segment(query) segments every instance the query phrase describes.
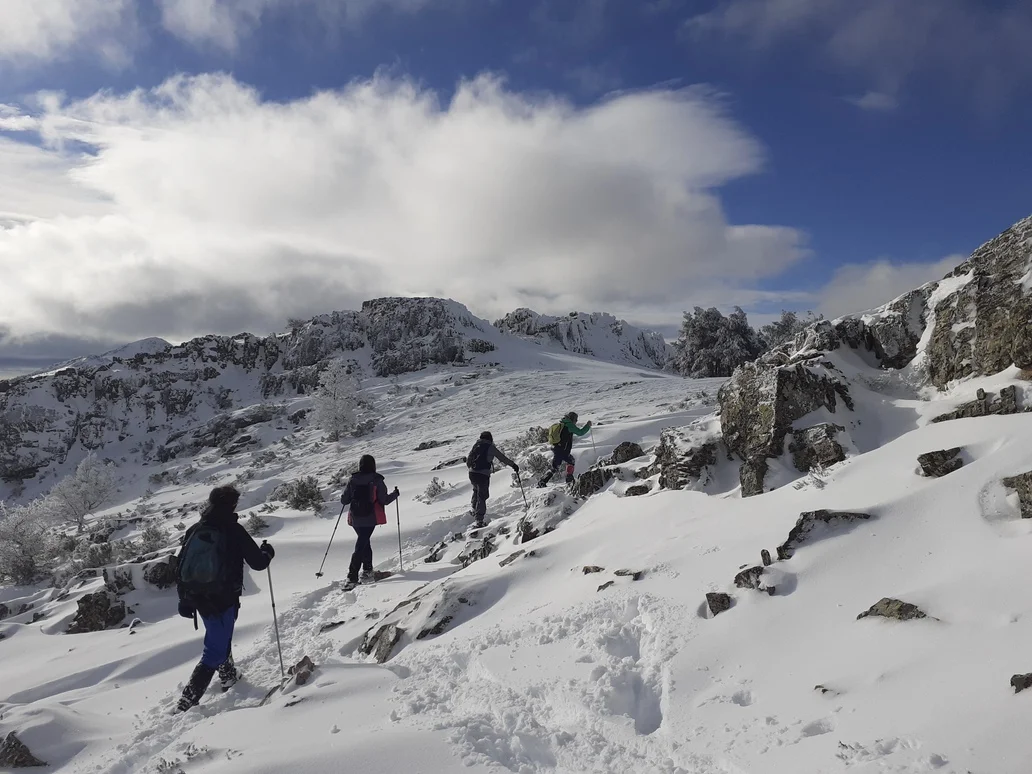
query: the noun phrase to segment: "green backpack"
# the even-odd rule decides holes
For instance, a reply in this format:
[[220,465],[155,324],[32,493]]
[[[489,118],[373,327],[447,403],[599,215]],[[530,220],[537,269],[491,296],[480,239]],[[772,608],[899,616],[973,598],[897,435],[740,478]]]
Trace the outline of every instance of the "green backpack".
[[554,446],[561,444],[561,438],[563,427],[563,425],[560,421],[550,426],[548,433],[548,443]]

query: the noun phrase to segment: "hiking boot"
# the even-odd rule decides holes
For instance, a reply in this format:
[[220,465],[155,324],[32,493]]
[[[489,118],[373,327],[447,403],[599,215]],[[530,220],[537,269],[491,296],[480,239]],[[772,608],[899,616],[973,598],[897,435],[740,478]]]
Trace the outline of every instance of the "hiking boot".
[[218,669],[218,674],[221,684],[222,691],[225,692],[234,686],[239,680],[239,673],[235,666],[231,655]]
[[376,579],[373,570],[363,570],[359,578],[359,582],[363,584],[374,582]]
[[197,705],[204,694],[216,670],[203,664],[198,664],[193,671],[190,680],[184,689],[177,706],[177,712],[184,712]]
[[355,589],[358,584],[357,579],[348,578],[344,583],[342,589],[345,593],[354,589]]
[[565,479],[565,483],[569,485],[573,484],[575,481],[575,479],[573,475],[567,475]]

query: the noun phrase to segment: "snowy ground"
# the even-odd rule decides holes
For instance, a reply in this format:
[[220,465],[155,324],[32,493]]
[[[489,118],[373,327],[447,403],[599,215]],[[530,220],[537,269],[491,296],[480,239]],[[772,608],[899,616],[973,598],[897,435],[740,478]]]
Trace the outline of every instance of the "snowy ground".
[[[495,475],[487,529],[498,550],[462,570],[458,557],[467,545],[469,486],[463,465],[431,469],[464,454],[482,428],[503,443],[575,409],[597,429],[577,442],[578,473],[625,440],[653,447],[663,427],[684,425],[713,412],[718,381],[695,382],[569,356],[547,370],[492,369],[427,371],[370,388],[383,419],[368,443],[324,444],[308,429],[231,461],[202,456],[194,482],[156,492],[156,510],[201,502],[209,487],[250,471],[242,516],[255,512],[276,483],[307,475],[328,478],[367,449],[375,454],[390,487],[399,486],[404,569],[399,572],[395,520],[374,534],[375,563],[396,575],[346,594],[339,589],[353,541],[345,525],[337,534],[323,579],[315,576],[339,510],[334,489],[321,516],[284,509],[264,514],[277,554],[272,569],[285,662],[309,655],[319,666],[311,681],[258,704],[279,675],[266,574],[251,574],[233,648],[246,679],[224,696],[213,687],[200,706],[180,717],[167,714],[200,652],[200,635],[174,612],[174,592],[137,591],[128,595],[143,625],[88,635],[63,635],[75,602],[47,601],[47,590],[2,589],[0,600],[35,599],[48,616],[34,625],[21,616],[0,622],[0,735],[15,729],[36,755],[60,772],[459,772],[655,772],[691,774],[812,774],[898,772],[1017,774],[1032,771],[1032,692],[1014,696],[1009,676],[1032,671],[1032,595],[1027,584],[1032,523],[1022,520],[998,478],[1032,469],[1032,414],[926,424],[973,388],[926,403],[892,380],[873,381],[856,395],[863,424],[851,428],[858,453],[828,472],[743,501],[733,489],[733,467],[722,460],[711,489],[621,498],[622,482],[580,504],[557,489],[525,489],[531,514],[564,504],[573,512],[555,531],[518,546],[515,527],[526,506],[506,471]],[[734,588],[733,576],[784,541],[801,512],[820,508],[865,511],[872,520],[813,534],[788,561],[776,562],[765,577],[776,593]],[[367,630],[404,615],[408,632],[382,666],[358,651]],[[967,465],[942,480],[917,475],[918,453],[963,445]],[[906,623],[857,616],[883,597],[897,597],[920,606],[931,617]],[[455,608],[442,633],[414,638],[435,601]],[[703,600],[707,591],[728,591],[736,600],[731,610],[711,618]],[[429,505],[415,500],[435,475],[449,487]],[[280,458],[259,468],[248,467],[253,457],[272,448]],[[390,613],[411,594],[420,597],[420,609]],[[416,453],[423,441],[454,442]],[[996,389],[1014,374],[978,383]],[[439,562],[422,561],[443,541]],[[644,571],[636,581],[616,570]]]

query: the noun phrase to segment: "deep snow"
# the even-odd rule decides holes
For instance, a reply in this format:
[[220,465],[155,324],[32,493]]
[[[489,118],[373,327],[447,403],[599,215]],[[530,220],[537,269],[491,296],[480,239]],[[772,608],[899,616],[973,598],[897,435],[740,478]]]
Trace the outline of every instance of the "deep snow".
[[[310,682],[258,703],[279,677],[266,574],[251,573],[233,649],[246,679],[224,696],[214,686],[199,707],[180,717],[167,715],[200,652],[200,635],[175,613],[174,593],[140,589],[127,597],[143,624],[94,634],[64,635],[77,596],[47,603],[54,590],[1,589],[0,601],[31,599],[48,615],[34,625],[29,614],[0,621],[0,735],[15,730],[34,753],[60,772],[453,772],[457,771],[811,774],[898,772],[1017,774],[1031,770],[1032,692],[1014,696],[1009,676],[1032,671],[1032,597],[1027,584],[1031,527],[998,479],[1032,469],[1032,414],[927,423],[981,386],[995,390],[1018,376],[1011,371],[923,401],[902,375],[877,372],[849,350],[831,357],[855,382],[856,414],[830,418],[849,425],[853,456],[816,477],[781,472],[781,489],[743,501],[733,487],[733,465],[723,457],[707,491],[660,492],[622,498],[623,481],[580,504],[557,488],[526,488],[531,514],[566,506],[573,513],[552,532],[518,546],[515,529],[525,503],[506,470],[495,475],[487,529],[498,550],[460,569],[470,489],[463,465],[431,469],[464,454],[482,428],[504,443],[575,408],[597,431],[577,441],[578,474],[624,440],[652,448],[664,427],[711,422],[719,380],[693,381],[564,354],[500,368],[431,369],[393,381],[370,381],[366,392],[383,418],[373,436],[338,445],[323,443],[313,428],[292,433],[289,449],[272,433],[262,449],[227,460],[215,454],[169,462],[166,469],[200,468],[187,483],[157,490],[152,502],[158,511],[200,503],[211,486],[246,475],[243,518],[255,511],[276,484],[303,475],[318,475],[328,501],[321,516],[281,508],[264,516],[278,554],[271,567],[286,663],[308,655],[320,666]],[[404,569],[382,582],[344,594],[338,587],[354,540],[346,525],[338,530],[322,580],[314,577],[339,511],[329,477],[366,450],[375,454],[389,486],[399,485]],[[764,576],[777,593],[734,588],[733,577],[783,542],[801,512],[819,508],[868,512],[871,521],[816,533],[788,560],[775,563]],[[403,617],[406,634],[383,666],[358,652],[367,630]],[[963,445],[966,466],[941,480],[918,476],[918,453]],[[931,618],[903,623],[856,616],[886,595],[919,605]],[[377,568],[399,571],[394,511],[373,539]],[[415,639],[437,600],[455,614],[442,633]],[[730,592],[733,608],[711,618],[703,600],[707,591]],[[449,487],[429,505],[415,500],[435,475]],[[411,594],[421,598],[420,609],[391,612]],[[272,448],[279,458],[254,469],[248,463]],[[443,540],[446,544],[439,562],[422,561]],[[614,573],[621,569],[645,572],[639,581]],[[416,453],[425,441],[451,442]],[[136,471],[142,487],[153,467]]]

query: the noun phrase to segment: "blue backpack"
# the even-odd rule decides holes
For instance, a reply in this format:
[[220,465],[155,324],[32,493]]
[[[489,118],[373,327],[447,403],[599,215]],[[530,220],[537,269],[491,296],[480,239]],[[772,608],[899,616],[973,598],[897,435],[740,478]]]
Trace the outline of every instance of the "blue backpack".
[[177,570],[177,580],[179,595],[182,600],[194,603],[222,598],[234,591],[228,549],[228,537],[225,531],[202,521],[188,538],[180,553]]

